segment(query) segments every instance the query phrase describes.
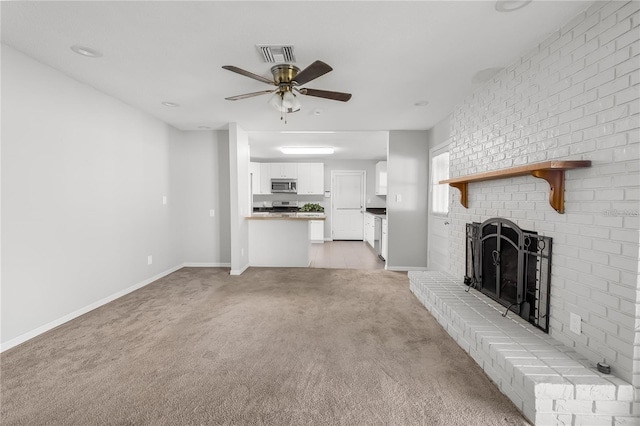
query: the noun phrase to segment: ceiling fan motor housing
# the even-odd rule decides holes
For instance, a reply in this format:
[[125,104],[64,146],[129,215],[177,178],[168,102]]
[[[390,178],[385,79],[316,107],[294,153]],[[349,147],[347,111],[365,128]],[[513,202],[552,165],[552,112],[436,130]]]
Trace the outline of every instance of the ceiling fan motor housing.
[[298,73],[301,72],[299,68],[293,65],[289,64],[279,64],[271,68],[271,72],[274,78],[274,83],[279,86],[285,84],[290,85],[293,81]]

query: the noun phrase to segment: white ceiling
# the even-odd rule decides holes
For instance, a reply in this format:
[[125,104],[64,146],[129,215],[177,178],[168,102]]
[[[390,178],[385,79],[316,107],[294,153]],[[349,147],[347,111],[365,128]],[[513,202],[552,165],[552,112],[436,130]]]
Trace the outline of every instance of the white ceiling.
[[[494,1],[282,1],[217,1],[165,2],[161,1],[1,2],[2,42],[91,86],[182,130],[195,130],[203,127],[223,129],[232,121],[251,132],[252,152],[258,153],[253,141],[262,141],[267,156],[269,141],[279,141],[279,131],[339,131],[333,136],[346,146],[349,142],[362,149],[352,155],[379,154],[366,143],[381,135],[367,132],[428,129],[447,116],[460,101],[474,89],[473,78],[479,71],[507,66],[587,7],[591,2],[534,1],[524,8],[510,13],[496,12]],[[301,95],[302,111],[289,115],[287,124],[280,120],[280,114],[267,104],[269,95],[228,102],[224,97],[268,89],[269,85],[222,69],[222,65],[234,65],[269,78],[271,65],[263,62],[255,44],[294,44],[297,67],[304,68],[315,60],[323,60],[335,69],[304,87],[353,93],[353,99],[344,103]],[[69,50],[72,45],[86,46],[103,52],[102,58],[85,58]],[[318,139],[317,134],[297,134],[296,140],[304,144],[308,137]],[[180,107],[172,108],[161,105],[162,100],[178,103]],[[414,106],[419,101],[428,101],[428,106]]]
[[285,156],[280,152],[279,148],[283,146],[298,146],[331,147],[335,148],[335,153],[331,155],[322,155],[306,156],[290,155],[286,157],[293,160],[326,159],[383,160],[387,158],[388,131],[365,131],[311,132],[287,131],[283,132],[271,131],[261,131],[259,132],[250,132],[249,137],[251,148],[251,158],[255,160],[266,160],[281,159]]

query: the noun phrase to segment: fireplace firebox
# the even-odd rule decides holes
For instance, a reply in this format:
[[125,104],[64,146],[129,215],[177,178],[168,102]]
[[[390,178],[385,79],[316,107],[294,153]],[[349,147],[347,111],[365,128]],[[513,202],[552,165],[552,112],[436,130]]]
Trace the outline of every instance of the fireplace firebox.
[[505,314],[510,311],[514,312],[537,327],[548,333],[549,319],[551,260],[552,239],[530,231],[520,229],[515,223],[503,218],[491,218],[482,223],[475,222],[466,224],[466,270],[465,283],[507,307]]

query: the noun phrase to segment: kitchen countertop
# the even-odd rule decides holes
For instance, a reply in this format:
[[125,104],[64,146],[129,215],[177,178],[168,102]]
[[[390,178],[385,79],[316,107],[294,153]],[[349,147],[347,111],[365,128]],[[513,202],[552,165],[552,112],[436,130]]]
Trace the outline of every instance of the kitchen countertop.
[[386,215],[386,208],[382,207],[368,207],[370,208],[366,208],[366,212],[371,214],[378,215]]
[[286,213],[260,212],[254,212],[251,216],[247,216],[246,219],[251,220],[318,220],[325,220],[327,216],[323,213],[305,213],[307,212],[290,213],[284,212]]

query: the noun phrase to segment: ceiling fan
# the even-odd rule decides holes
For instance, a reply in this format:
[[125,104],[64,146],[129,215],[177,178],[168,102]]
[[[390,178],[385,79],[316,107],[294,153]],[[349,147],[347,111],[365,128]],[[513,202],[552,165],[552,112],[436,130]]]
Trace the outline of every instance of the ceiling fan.
[[350,99],[352,95],[347,93],[306,88],[299,87],[333,70],[329,65],[321,61],[317,60],[306,68],[302,70],[295,66],[290,64],[282,64],[276,65],[271,68],[271,72],[273,76],[272,80],[231,65],[225,65],[222,68],[268,84],[278,86],[275,89],[249,93],[225,98],[232,101],[273,93],[269,103],[282,113],[292,113],[300,110],[301,104],[297,98],[297,94],[317,97],[339,101],[346,102]]

